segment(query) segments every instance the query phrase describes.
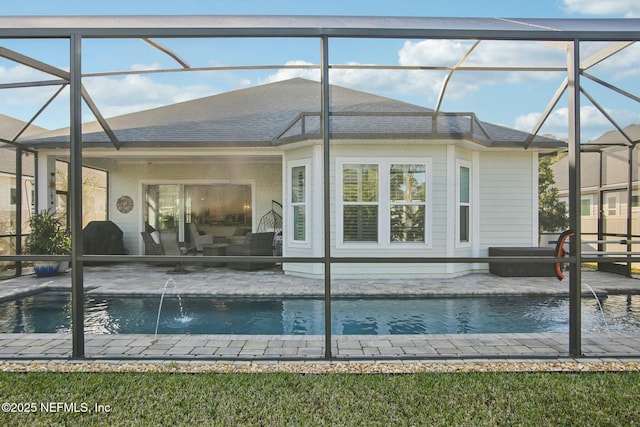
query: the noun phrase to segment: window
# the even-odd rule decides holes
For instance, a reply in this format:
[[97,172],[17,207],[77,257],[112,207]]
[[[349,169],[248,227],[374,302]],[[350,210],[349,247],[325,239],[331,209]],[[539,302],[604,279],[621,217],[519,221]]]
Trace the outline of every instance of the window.
[[426,167],[422,164],[392,164],[390,170],[390,242],[425,242]]
[[[82,216],[83,227],[92,221],[107,220],[108,180],[108,172],[84,166],[82,168]],[[59,215],[65,225],[69,223],[69,214],[68,210],[69,194],[69,163],[57,159],[56,164],[55,183],[56,205]]]
[[470,209],[471,205],[470,200],[470,168],[465,165],[459,165],[458,170],[458,220],[458,242],[462,243],[466,243],[470,242]]
[[608,196],[607,199],[607,215],[609,216],[613,216],[618,215],[618,197],[616,196]]
[[11,205],[15,206],[17,202],[17,190],[15,187],[11,187],[13,188],[10,188],[10,205]]
[[343,241],[348,242],[378,242],[378,210],[379,206],[378,199],[378,165],[366,164],[344,164],[343,169]]
[[414,243],[419,244],[429,243],[429,161],[417,162],[413,159],[405,160],[385,159],[371,162],[352,162],[346,161],[338,163],[338,227],[337,232],[338,244],[363,243],[372,243],[383,246]]
[[582,199],[581,200],[581,216],[591,216],[592,214],[592,200],[589,198],[584,198]]
[[292,241],[306,241],[306,216],[307,208],[306,173],[306,166],[296,166],[291,168],[291,199],[293,226],[292,233]]
[[[210,226],[236,226],[244,230],[251,228],[253,220],[252,199],[252,189],[250,184],[226,183],[160,185],[160,201],[162,207],[162,222],[174,223],[174,225],[166,228],[173,228],[178,226],[178,216],[183,215],[182,222]],[[180,212],[180,197],[184,197],[184,212]],[[208,227],[203,227],[198,230],[207,233],[214,231]]]
[[82,192],[83,214],[83,226],[92,221],[100,221],[108,219],[108,173],[105,171],[88,167],[82,167]]

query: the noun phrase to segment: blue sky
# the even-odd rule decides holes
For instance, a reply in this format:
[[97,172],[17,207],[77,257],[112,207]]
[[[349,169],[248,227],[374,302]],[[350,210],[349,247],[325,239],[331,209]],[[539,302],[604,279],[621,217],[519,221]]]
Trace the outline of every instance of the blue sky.
[[160,0],[112,0],[104,2],[98,2],[82,0],[25,0],[21,1],[9,0],[0,0],[0,10],[3,15],[87,15],[130,14],[311,14],[417,16],[526,17],[543,17],[547,18],[597,16],[604,17],[639,17],[640,5],[636,0],[540,0],[528,2],[509,0],[458,0],[454,2],[410,0],[378,1],[374,0],[327,0],[311,2],[304,2],[297,0],[217,0],[213,1],[199,0],[166,1]]
[[[359,15],[540,18],[640,17],[640,0],[539,0],[532,2],[509,0],[480,1],[476,0],[458,0],[454,2],[407,0],[384,1],[362,0],[328,0],[312,2],[281,0],[220,0],[216,1],[186,0],[179,1],[113,0],[106,2],[74,1],[0,0],[0,13],[6,15],[227,14]],[[107,117],[297,76],[317,79],[317,70],[282,70],[147,74],[86,78],[84,83],[95,102]],[[563,73],[478,73],[456,72],[450,82],[442,109],[446,111],[473,111],[483,120],[529,131],[563,79]],[[189,62],[192,66],[282,64],[318,64],[318,40],[162,40],[164,44]],[[371,40],[334,40],[330,46],[330,61],[337,64],[434,65],[453,65],[471,46],[473,41]],[[445,74],[438,72],[348,70],[331,72],[332,83],[399,99],[433,109]],[[177,67],[171,59],[140,40],[85,40],[83,44],[83,73]],[[565,59],[562,50],[537,43],[482,42],[469,59],[469,64],[564,65]],[[634,46],[595,67],[592,73],[631,92],[638,86],[640,50]],[[0,101],[0,112],[27,121],[56,90],[49,88],[4,90]],[[26,41],[0,40],[0,45],[68,70],[67,42],[31,40]],[[621,125],[640,123],[640,109],[634,103],[592,84],[587,88]],[[65,92],[37,119],[36,124],[50,129],[67,126]],[[48,77],[6,60],[0,60],[0,83],[44,79]],[[585,100],[583,108],[583,133],[587,140],[613,127]],[[566,137],[566,109],[561,101],[542,132]],[[594,52],[602,46],[584,45],[584,56]],[[88,113],[84,120],[93,119]]]

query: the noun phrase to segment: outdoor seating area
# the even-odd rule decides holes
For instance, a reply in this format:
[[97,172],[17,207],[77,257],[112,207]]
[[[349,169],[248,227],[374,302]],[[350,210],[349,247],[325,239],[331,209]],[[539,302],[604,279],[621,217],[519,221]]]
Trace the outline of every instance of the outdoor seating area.
[[[174,255],[197,256],[274,256],[276,240],[274,239],[277,233],[269,232],[253,233],[249,232],[242,236],[235,236],[231,239],[225,238],[216,238],[210,235],[192,235],[192,242],[197,242],[194,247],[190,247],[188,242],[183,245],[177,241],[176,233],[172,231],[154,232],[141,232],[145,250],[145,255]],[[249,271],[254,271],[276,266],[273,262],[238,261],[227,264],[233,269]],[[206,263],[209,266],[223,267],[225,262]],[[198,231],[194,223],[188,229]]]

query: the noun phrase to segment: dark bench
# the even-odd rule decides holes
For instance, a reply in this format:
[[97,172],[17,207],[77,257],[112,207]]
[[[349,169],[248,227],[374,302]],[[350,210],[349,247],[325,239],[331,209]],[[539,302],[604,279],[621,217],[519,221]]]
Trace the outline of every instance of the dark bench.
[[[556,277],[555,268],[555,263],[522,262],[500,263],[490,263],[490,273],[504,277]],[[540,247],[489,247],[489,256],[522,257],[556,257],[555,248]]]

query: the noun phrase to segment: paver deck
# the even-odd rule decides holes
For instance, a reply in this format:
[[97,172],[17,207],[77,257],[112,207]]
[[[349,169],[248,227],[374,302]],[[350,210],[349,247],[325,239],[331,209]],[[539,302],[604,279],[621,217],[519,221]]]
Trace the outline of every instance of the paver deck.
[[[169,274],[171,267],[148,264],[124,264],[84,267],[84,285],[86,294],[149,295],[158,295],[164,291],[184,295],[247,296],[324,296],[324,279],[305,278],[283,274],[279,269],[245,272],[222,268],[209,268],[196,264],[185,266],[189,274]],[[567,295],[569,284],[568,274],[562,282],[553,277],[502,277],[490,274],[476,273],[453,278],[439,279],[435,278],[357,279],[333,279],[332,284],[332,296],[395,296],[500,295]],[[69,273],[47,278],[39,278],[33,275],[0,281],[0,300],[13,298],[17,295],[49,289],[71,289],[71,277]],[[582,283],[592,287],[599,294],[615,293],[640,294],[640,280],[614,274],[585,270],[582,274]],[[585,286],[582,292],[590,296],[590,289]]]
[[[189,358],[207,360],[252,359],[260,360],[279,359],[306,360],[319,360],[325,357],[325,345],[324,336],[307,336],[205,335],[162,335],[156,339],[150,335],[96,335],[86,334],[85,339],[85,356],[89,359],[146,359]],[[413,335],[363,336],[339,336],[332,339],[332,357],[336,359],[408,359],[454,358],[471,359],[483,358],[496,359],[519,358],[569,358],[567,334],[537,333],[532,334]],[[13,359],[71,358],[71,334],[0,334],[0,359]],[[640,358],[640,335],[594,333],[583,337],[583,353],[586,358]]]
[[[280,271],[238,272],[224,268],[210,268],[188,265],[190,273],[179,275],[167,274],[169,267],[141,264],[121,264],[112,266],[87,267],[84,276],[86,294],[148,295],[177,292],[183,295],[249,296],[272,296],[276,295],[323,296],[324,280],[302,278],[285,275]],[[270,336],[244,335],[161,335],[157,336],[132,334],[108,335],[85,334],[85,356],[89,359],[167,359],[172,358],[202,360],[321,360],[325,355],[325,336],[284,335]],[[452,359],[569,358],[568,334],[555,333],[524,334],[384,335],[333,335],[331,353],[336,360],[359,359]],[[473,274],[457,278],[412,280],[400,279],[334,280],[332,288],[333,295],[417,296],[444,295],[511,295],[546,294],[567,295],[568,279],[561,282],[551,277],[517,278],[498,277],[488,274]],[[14,359],[71,358],[71,334],[0,334],[0,359]],[[640,334],[590,333],[582,336],[582,349],[585,356],[593,358],[640,358]],[[50,289],[70,289],[71,279],[69,273],[51,278],[21,277],[0,282],[0,299],[9,299],[21,294]],[[581,279],[601,295],[609,293],[640,294],[640,280],[600,272],[584,271]],[[585,286],[584,294],[589,296],[590,290]]]

